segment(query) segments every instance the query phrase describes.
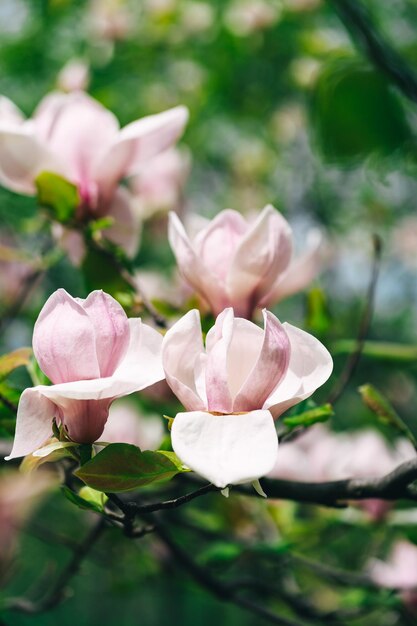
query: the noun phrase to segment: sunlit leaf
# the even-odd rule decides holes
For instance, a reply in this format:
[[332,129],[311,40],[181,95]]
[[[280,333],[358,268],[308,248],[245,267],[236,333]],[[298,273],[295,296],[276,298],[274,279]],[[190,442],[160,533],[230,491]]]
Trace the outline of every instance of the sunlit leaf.
[[37,176],[35,181],[38,197],[39,204],[50,211],[55,219],[63,223],[70,221],[73,217],[76,209],[80,203],[80,198],[77,186],[74,185],[64,178],[52,172],[43,172]]
[[300,414],[283,418],[283,422],[288,428],[293,428],[301,426],[308,427],[320,422],[325,422],[334,414],[332,406],[330,404],[326,404],[306,411]]
[[89,486],[102,491],[112,491],[119,492],[126,491],[158,481],[170,479],[178,473],[184,470],[175,462],[168,457],[166,452],[141,451],[138,447],[128,444],[115,443],[108,446],[75,472],[76,476],[82,480]]
[[0,378],[4,378],[10,374],[14,370],[19,367],[28,365],[32,354],[32,350],[28,347],[24,347],[16,350],[0,357]]

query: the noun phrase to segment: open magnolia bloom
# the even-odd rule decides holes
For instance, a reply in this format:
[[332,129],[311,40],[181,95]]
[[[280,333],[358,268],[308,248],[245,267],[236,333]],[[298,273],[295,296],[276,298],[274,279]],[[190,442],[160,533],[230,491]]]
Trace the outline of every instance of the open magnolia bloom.
[[320,268],[320,237],[317,232],[310,241],[304,254],[291,263],[292,251],[292,230],[284,218],[273,206],[267,205],[253,222],[247,221],[239,212],[227,209],[221,212],[190,239],[177,215],[171,212],[169,226],[169,241],[176,258],[179,269],[184,278],[209,305],[215,315],[219,314],[225,307],[232,306],[236,314],[250,320],[256,307],[270,305],[304,288],[314,279]]
[[191,310],[167,332],[163,340],[162,357],[167,382],[188,412],[177,413],[171,430],[173,450],[185,464],[220,488],[233,484],[253,481],[268,473],[276,462],[278,446],[274,420],[287,409],[308,397],[329,378],[332,370],[332,359],[325,347],[313,336],[287,323],[283,324],[271,313],[264,310],[264,330],[248,320],[234,317],[233,309],[228,308],[218,316],[215,325],[207,334],[205,348],[203,344],[199,311]]
[[64,289],[58,289],[46,302],[35,325],[33,339],[34,354],[42,370],[52,381],[53,385],[30,388],[24,391],[19,402],[15,437],[12,451],[7,459],[26,455],[36,450],[51,436],[53,419],[64,427],[70,439],[78,443],[91,443],[99,439],[103,432],[108,417],[110,405],[114,399],[141,390],[164,378],[161,360],[162,335],[136,318],[128,320],[121,306],[110,296],[101,291],[94,291],[85,300],[71,297]]
[[114,217],[114,224],[105,231],[106,238],[124,248],[129,255],[136,252],[140,225],[131,205],[131,196],[127,189],[119,185],[120,181],[135,174],[148,161],[174,144],[182,133],[188,118],[187,108],[181,106],[132,122],[120,130],[118,119],[98,102],[83,92],[73,92],[68,94],[51,93],[42,100],[31,119],[25,120],[23,114],[6,98],[0,98],[0,181],[2,185],[16,192],[32,195],[36,193],[35,179],[43,171],[59,174],[77,186],[81,200],[76,217],[81,221],[87,218]]

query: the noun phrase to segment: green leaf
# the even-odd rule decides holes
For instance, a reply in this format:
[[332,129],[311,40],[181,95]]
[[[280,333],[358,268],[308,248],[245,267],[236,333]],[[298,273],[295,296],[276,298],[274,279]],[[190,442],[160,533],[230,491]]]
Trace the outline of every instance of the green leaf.
[[409,142],[412,133],[407,122],[402,102],[390,85],[384,75],[357,58],[337,58],[328,63],[317,80],[313,106],[313,125],[318,145],[324,158],[331,162],[354,163],[372,154],[389,155]]
[[0,357],[0,378],[4,378],[8,376],[12,371],[21,366],[27,366],[29,362],[32,355],[32,350],[28,347],[24,347],[16,350]]
[[104,493],[91,488],[92,487],[84,486],[79,490],[79,496],[84,500],[101,510],[103,510],[108,498]]
[[157,481],[170,479],[178,473],[184,471],[177,463],[164,452],[141,451],[138,447],[128,444],[121,444],[115,443],[106,447],[93,458],[76,471],[75,475],[89,486],[101,491],[108,491],[121,492],[131,490]]
[[77,187],[64,178],[52,172],[43,172],[37,176],[35,181],[38,197],[39,204],[51,212],[54,218],[63,223],[70,221],[73,217],[76,209],[79,205],[81,200]]
[[385,424],[389,424],[410,440],[414,447],[417,447],[417,442],[413,434],[397,413],[388,400],[371,384],[367,384],[359,387],[359,392],[365,405]]
[[79,444],[72,442],[63,442],[50,439],[46,445],[24,458],[20,466],[21,471],[28,473],[38,469],[42,464],[50,462],[55,462],[64,458],[71,457],[75,458],[72,449]]
[[87,488],[83,488],[79,491],[80,495],[77,494],[67,487],[63,485],[62,490],[66,498],[71,502],[81,509],[90,510],[101,513],[103,509],[106,499],[105,494],[101,493],[102,499],[92,498],[91,493],[95,490],[92,490],[88,493],[84,492],[84,496],[87,495],[87,498],[81,496],[82,489],[89,489]]
[[301,426],[308,427],[316,423],[327,421],[334,413],[332,406],[330,404],[326,404],[319,407],[308,410],[300,414],[284,418],[283,423],[291,429]]
[[306,324],[309,330],[317,335],[321,335],[328,330],[331,322],[327,307],[326,297],[322,289],[315,287],[317,288],[310,289],[307,295],[307,305]]

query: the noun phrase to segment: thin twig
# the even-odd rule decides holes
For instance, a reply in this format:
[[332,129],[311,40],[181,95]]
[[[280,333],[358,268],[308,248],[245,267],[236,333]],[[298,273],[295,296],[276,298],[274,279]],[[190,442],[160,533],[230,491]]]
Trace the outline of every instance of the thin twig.
[[393,47],[385,37],[378,31],[367,7],[357,0],[329,0],[335,8],[341,20],[353,38],[375,67],[384,73],[389,80],[400,89],[405,96],[417,104],[417,76],[407,62]]
[[31,614],[35,614],[45,612],[53,608],[65,599],[66,592],[66,588],[71,579],[77,574],[82,564],[86,557],[103,533],[106,527],[106,519],[100,518],[90,531],[86,537],[78,546],[74,551],[72,558],[59,576],[50,593],[38,602],[34,602],[26,598],[12,598],[6,601],[5,606],[6,610],[14,610]]
[[194,491],[174,499],[155,503],[146,504],[142,504],[132,501],[125,502],[114,494],[107,494],[109,500],[125,513],[132,519],[138,515],[164,510],[177,508],[199,497],[211,492],[218,491],[218,488],[211,484],[207,484]]
[[349,357],[338,379],[329,394],[327,402],[333,405],[340,398],[355,372],[359,362],[369,330],[373,314],[376,287],[379,273],[382,248],[382,242],[378,235],[373,235],[373,262],[371,276],[367,293],[365,309],[363,313],[359,327],[356,343],[356,348]]

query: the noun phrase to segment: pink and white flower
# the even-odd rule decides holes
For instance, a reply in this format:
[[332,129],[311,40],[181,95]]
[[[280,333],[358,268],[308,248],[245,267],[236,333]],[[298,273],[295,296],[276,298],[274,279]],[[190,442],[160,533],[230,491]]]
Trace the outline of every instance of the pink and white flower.
[[128,320],[121,306],[110,296],[101,291],[93,291],[86,300],[71,297],[64,289],[58,289],[46,302],[35,325],[33,339],[34,354],[43,372],[49,377],[53,384],[49,386],[42,385],[25,390],[20,398],[14,443],[9,459],[26,455],[36,450],[52,435],[53,418],[64,427],[69,437],[77,443],[92,443],[101,437],[107,420],[110,406],[114,399],[141,390],[164,378],[161,360],[162,335],[136,318]]
[[0,102],[0,182],[6,187],[19,193],[34,195],[36,191],[35,181],[40,172],[48,171],[61,175],[77,186],[81,200],[76,216],[80,221],[107,216],[115,218],[114,225],[106,231],[106,237],[113,242],[124,247],[128,254],[133,255],[137,249],[140,224],[131,206],[131,196],[127,189],[119,185],[122,179],[132,176],[148,161],[174,144],[182,133],[188,117],[187,109],[182,106],[137,120],[120,129],[118,119],[98,102],[83,92],[73,92],[68,94],[52,93],[46,96],[36,110],[32,118],[25,120],[23,114],[5,97]]
[[304,254],[292,263],[292,231],[287,221],[275,208],[268,204],[254,221],[248,221],[239,213],[230,209],[221,212],[194,236],[191,241],[179,219],[174,213],[170,213],[169,234],[169,241],[176,258],[179,269],[184,278],[209,305],[213,313],[217,315],[226,307],[232,306],[237,315],[250,319],[256,307],[268,306],[306,287],[318,272],[320,265],[319,257],[320,237],[315,237]]
[[215,325],[207,334],[205,348],[203,344],[199,311],[191,310],[169,330],[163,339],[162,358],[167,382],[188,411],[175,416],[171,432],[173,448],[181,460],[192,469],[221,488],[231,484],[253,481],[269,472],[276,463],[278,444],[274,420],[287,409],[308,397],[327,380],[332,370],[332,358],[321,343],[311,335],[287,323],[281,324],[273,314],[264,309],[264,330],[245,319],[234,317],[233,309],[228,308],[218,316]]

